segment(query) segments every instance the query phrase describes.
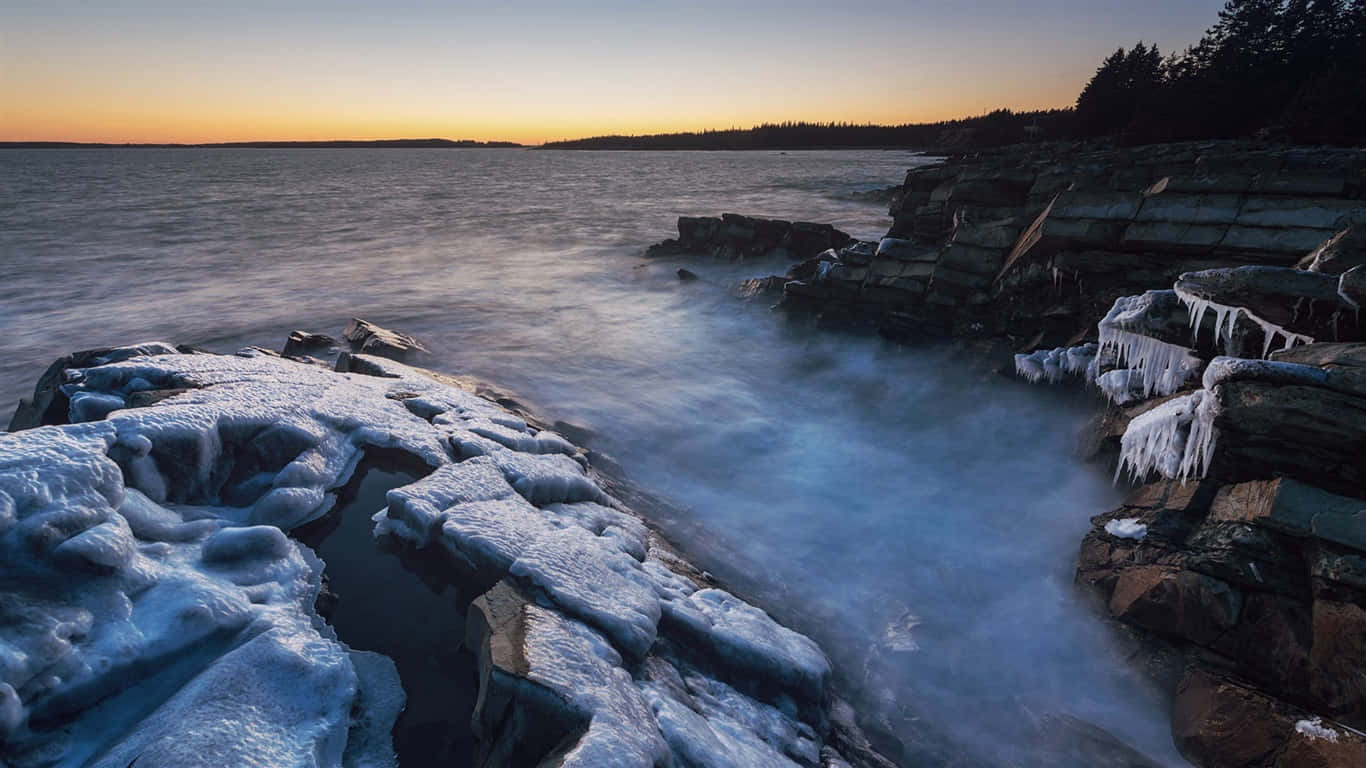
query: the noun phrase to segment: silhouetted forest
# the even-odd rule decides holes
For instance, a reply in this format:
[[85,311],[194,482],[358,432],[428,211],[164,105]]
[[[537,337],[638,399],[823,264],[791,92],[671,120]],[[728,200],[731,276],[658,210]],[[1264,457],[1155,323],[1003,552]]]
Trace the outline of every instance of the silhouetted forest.
[[1029,112],[998,110],[981,116],[936,123],[886,126],[839,123],[786,122],[749,128],[640,136],[609,136],[546,143],[547,148],[586,149],[761,149],[889,147],[960,148],[995,146],[1033,140],[1109,137],[1129,144],[1196,139],[1256,137],[1302,143],[1366,145],[1366,0],[1228,0],[1216,22],[1196,45],[1181,53],[1164,57],[1157,47],[1140,42],[1107,57],[1079,96],[1075,108]]
[[1120,135],[1137,142],[1257,136],[1305,143],[1366,144],[1366,0],[1229,0],[1201,41],[1181,54],[1163,58],[1157,49],[1140,43],[1127,51],[1122,48],[1106,59],[1081,94],[1075,109],[1075,133],[1080,136]]
[[885,126],[834,122],[829,123],[787,122],[761,125],[756,127],[636,136],[615,135],[545,143],[542,147],[556,149],[696,149],[719,150],[750,149],[852,148],[950,146],[976,146],[1014,143],[1029,135],[1057,135],[1069,130],[1071,110],[1050,110],[1031,112],[1015,112],[1003,109],[982,116],[934,123]]

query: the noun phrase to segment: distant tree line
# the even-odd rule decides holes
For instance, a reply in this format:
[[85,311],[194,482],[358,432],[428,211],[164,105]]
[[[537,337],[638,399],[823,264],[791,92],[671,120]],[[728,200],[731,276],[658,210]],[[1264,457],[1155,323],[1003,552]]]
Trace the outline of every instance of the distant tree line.
[[1051,110],[1019,112],[1003,109],[980,116],[934,123],[890,125],[857,124],[844,122],[788,122],[764,124],[755,127],[633,136],[613,135],[582,139],[547,142],[543,147],[554,149],[682,149],[725,150],[835,148],[920,147],[951,145],[980,146],[1014,143],[1032,135],[1058,135],[1070,122],[1071,110]]
[[547,148],[602,149],[772,149],[834,147],[970,148],[1003,145],[1035,139],[1113,138],[1122,142],[1141,143],[1212,138],[1260,137],[1306,143],[1366,145],[1366,0],[1228,0],[1217,21],[1197,44],[1182,53],[1164,57],[1155,45],[1140,43],[1107,56],[1079,96],[1074,109],[1019,112],[1000,110],[976,117],[933,123],[885,126],[861,124],[793,122],[766,124],[751,128],[635,136],[609,136],[546,143]]
[[1163,58],[1157,48],[1140,42],[1127,51],[1121,48],[1105,60],[1080,95],[1075,108],[1075,134],[1084,137],[1119,135],[1131,141],[1148,142],[1206,138],[1231,138],[1258,135],[1303,143],[1366,144],[1366,0],[1228,0],[1217,21],[1197,44],[1181,54]]

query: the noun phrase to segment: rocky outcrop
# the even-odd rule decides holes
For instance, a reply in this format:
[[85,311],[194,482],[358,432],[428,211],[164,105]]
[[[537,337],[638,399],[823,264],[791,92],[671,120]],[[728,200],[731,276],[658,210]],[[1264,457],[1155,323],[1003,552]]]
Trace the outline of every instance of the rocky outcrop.
[[410,335],[382,327],[360,318],[351,318],[343,332],[343,337],[350,345],[351,351],[388,358],[402,362],[416,359],[429,351],[422,343]]
[[17,767],[97,756],[109,764],[222,765],[269,760],[327,765],[393,765],[387,731],[402,705],[392,664],[349,652],[315,613],[324,563],[286,534],[326,515],[362,459],[401,466],[419,477],[388,492],[386,507],[373,517],[385,551],[418,558],[474,599],[469,603],[464,645],[478,665],[475,765],[648,766],[728,763],[761,766],[887,766],[853,725],[831,687],[831,667],[819,647],[694,569],[638,516],[604,490],[586,453],[560,435],[474,393],[461,381],[365,354],[342,354],[337,371],[253,349],[234,355],[180,352],[164,344],[65,357],[39,387],[59,392],[40,410],[49,424],[0,436],[0,579],[12,587],[1,603],[0,640],[20,663],[0,665],[0,759]]
[[1119,469],[1143,484],[1118,509],[1095,518],[1081,548],[1076,577],[1100,592],[1112,617],[1176,644],[1190,665],[1177,694],[1172,733],[1184,754],[1201,766],[1283,766],[1352,764],[1366,754],[1366,627],[1366,342],[1316,342],[1316,338],[1363,337],[1337,276],[1300,269],[1251,265],[1182,274],[1171,289],[1120,298],[1098,325],[1099,344],[1083,369],[1081,346],[1017,355],[1017,370],[1029,379],[1058,381],[1072,374],[1095,383],[1115,404],[1104,423],[1108,435],[1119,434]]
[[[1250,265],[1293,267],[1313,251],[1323,273],[1337,275],[1364,260],[1352,222],[1366,218],[1366,152],[1354,150],[1286,150],[1233,142],[1098,150],[1068,145],[1039,145],[947,159],[940,164],[910,170],[891,209],[893,224],[881,242],[832,242],[820,252],[789,252],[808,261],[792,269],[782,306],[838,320],[873,325],[892,338],[923,340],[972,337],[1005,337],[1026,349],[1095,340],[1095,327],[1117,298],[1172,284],[1181,273]],[[691,250],[737,256],[754,237],[754,226],[733,227],[726,219],[680,219],[680,239],[652,249],[655,254]],[[774,250],[782,235],[768,235],[758,251]]]
[[805,222],[792,222],[727,213],[719,217],[680,217],[678,221],[679,238],[666,240],[651,247],[646,254],[653,256],[689,254],[705,254],[728,260],[765,257],[784,258],[790,260],[804,260],[831,248],[840,248],[854,241],[852,237],[830,225]]

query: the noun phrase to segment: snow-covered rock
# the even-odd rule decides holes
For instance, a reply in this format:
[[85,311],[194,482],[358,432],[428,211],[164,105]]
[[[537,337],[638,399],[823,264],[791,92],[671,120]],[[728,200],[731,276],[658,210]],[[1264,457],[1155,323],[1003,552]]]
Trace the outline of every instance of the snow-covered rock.
[[815,643],[705,580],[597,483],[581,451],[560,436],[431,374],[387,360],[351,354],[337,372],[253,350],[234,356],[171,353],[170,346],[146,346],[60,373],[69,423],[0,435],[0,580],[15,585],[0,601],[0,757],[17,768],[53,764],[242,764],[393,765],[388,733],[403,700],[391,662],[347,649],[313,610],[324,564],[286,533],[327,513],[367,451],[425,469],[421,479],[390,491],[374,532],[441,555],[461,588],[488,593],[472,604],[467,643],[481,661],[480,703],[476,710],[482,761],[539,761],[560,748],[560,765],[649,766],[719,758],[757,765],[821,765],[822,753],[859,765],[881,765],[880,758],[827,742],[830,665]]

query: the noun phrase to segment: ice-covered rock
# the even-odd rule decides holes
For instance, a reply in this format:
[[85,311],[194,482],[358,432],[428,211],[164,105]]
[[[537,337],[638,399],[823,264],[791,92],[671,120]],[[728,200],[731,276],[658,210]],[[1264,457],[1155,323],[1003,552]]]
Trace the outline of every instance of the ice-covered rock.
[[1192,349],[1164,340],[1162,336],[1170,336],[1173,323],[1180,323],[1184,315],[1176,294],[1171,291],[1150,291],[1140,295],[1119,298],[1099,324],[1099,357],[1112,351],[1117,364],[1137,373],[1125,377],[1123,387],[1116,381],[1103,388],[1107,393],[1124,393],[1124,403],[1132,399],[1128,394],[1141,388],[1142,396],[1169,395],[1179,390],[1197,374],[1203,363]]
[[1314,343],[1317,330],[1326,324],[1335,334],[1339,328],[1339,318],[1347,306],[1339,292],[1340,277],[1298,269],[1257,266],[1233,267],[1182,274],[1175,284],[1176,293],[1190,309],[1192,326],[1198,335],[1207,312],[1214,312],[1213,339],[1231,355],[1236,324],[1242,319],[1259,329],[1262,340],[1261,357],[1265,357],[1275,348],[1283,349],[1298,344]]
[[1121,440],[1121,454],[1115,477],[1126,470],[1137,480],[1156,472],[1165,477],[1183,481],[1204,476],[1210,464],[1218,434],[1214,424],[1219,405],[1217,397],[1209,391],[1203,389],[1168,401],[1132,419]]
[[[6,586],[0,601],[0,758],[16,768],[60,764],[214,766],[257,763],[341,766],[349,732],[362,718],[372,725],[367,754],[393,757],[387,734],[400,707],[382,704],[402,697],[392,665],[358,672],[352,655],[312,613],[323,564],[272,526],[243,526],[214,514],[211,508],[159,504],[125,483],[121,469],[109,455],[119,443],[118,424],[102,421],[0,436],[0,579]],[[361,699],[379,704],[374,710],[360,706]]]
[[1017,375],[1033,383],[1045,382],[1054,383],[1061,381],[1066,376],[1088,377],[1097,355],[1098,346],[1095,342],[1082,345],[1038,350],[1029,354],[1016,354],[1014,358]]
[[[746,765],[816,765],[823,751],[840,756],[827,726],[829,663],[816,644],[702,578],[597,483],[580,450],[560,436],[434,375],[390,361],[353,354],[339,372],[252,351],[237,355],[173,354],[159,345],[104,361],[79,356],[82,367],[60,372],[67,424],[0,435],[0,580],[17,586],[0,599],[0,757],[19,768],[53,763],[216,765],[241,764],[392,765],[387,733],[403,702],[390,662],[347,650],[313,612],[323,563],[286,533],[328,512],[366,453],[401,461],[422,477],[388,492],[387,507],[375,516],[375,533],[441,554],[454,581],[477,594],[468,642],[481,660],[480,763],[538,763],[556,749],[560,765],[650,766],[743,755]],[[852,764],[876,764],[845,751]]]

